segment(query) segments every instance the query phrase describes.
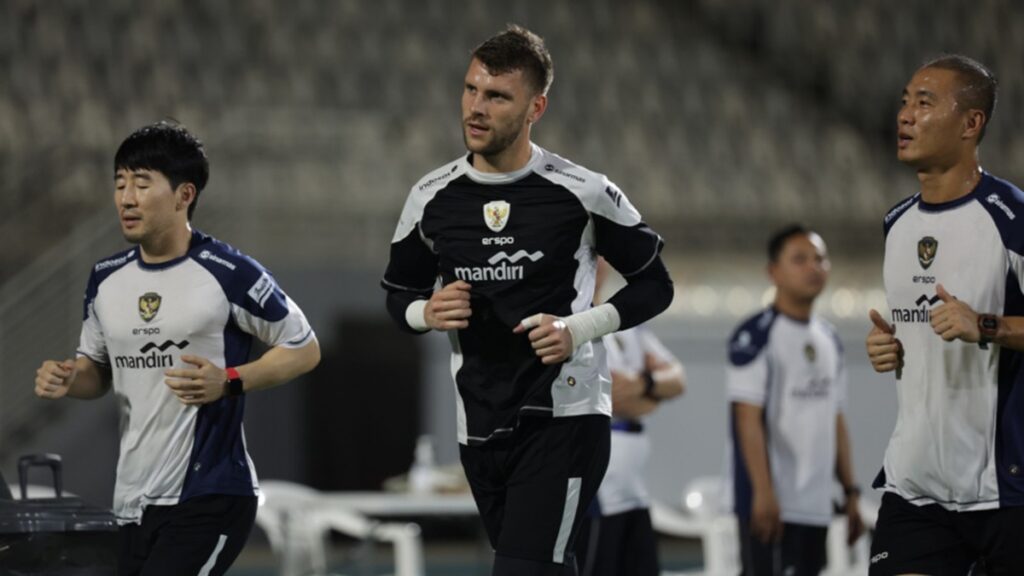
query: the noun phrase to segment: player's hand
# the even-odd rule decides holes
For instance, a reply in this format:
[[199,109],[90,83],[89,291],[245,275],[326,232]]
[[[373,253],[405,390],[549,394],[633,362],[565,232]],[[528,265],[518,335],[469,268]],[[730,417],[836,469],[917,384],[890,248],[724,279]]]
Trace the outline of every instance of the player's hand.
[[77,368],[74,360],[68,359],[61,362],[50,360],[44,361],[38,370],[35,380],[35,394],[41,398],[52,399],[58,399],[66,396],[77,374]]
[[424,308],[424,319],[427,325],[433,329],[443,331],[467,328],[469,324],[468,320],[472,312],[470,306],[470,293],[471,285],[461,280],[457,280],[434,292]]
[[888,323],[876,310],[871,309],[869,313],[873,326],[866,340],[866,348],[869,359],[876,372],[883,373],[896,370],[898,378],[904,363],[904,353],[902,343],[895,336],[895,328]]
[[942,302],[940,306],[932,310],[930,315],[932,328],[944,341],[952,341],[958,339],[966,342],[975,343],[980,340],[980,332],[978,328],[978,314],[968,305],[948,293],[941,284],[937,284],[936,293]]
[[191,355],[181,355],[182,362],[195,366],[195,368],[172,369],[165,371],[165,383],[184,405],[197,406],[217,401],[224,396],[227,379],[227,371],[211,363],[208,359]]
[[570,357],[574,349],[571,333],[562,319],[556,316],[539,313],[522,320],[512,331],[518,335],[529,330],[528,337],[536,354],[541,360],[543,364],[550,365],[561,363]]
[[612,383],[612,403],[613,407],[625,401],[642,397],[645,390],[645,382],[642,376],[638,374],[631,374],[617,371],[613,374]]
[[752,504],[751,525],[751,532],[754,537],[765,544],[781,540],[783,531],[780,508],[773,491],[769,490],[755,491]]
[[847,498],[846,503],[847,531],[847,542],[848,546],[852,546],[860,537],[864,533],[865,527],[859,511],[859,497],[855,494],[850,494]]

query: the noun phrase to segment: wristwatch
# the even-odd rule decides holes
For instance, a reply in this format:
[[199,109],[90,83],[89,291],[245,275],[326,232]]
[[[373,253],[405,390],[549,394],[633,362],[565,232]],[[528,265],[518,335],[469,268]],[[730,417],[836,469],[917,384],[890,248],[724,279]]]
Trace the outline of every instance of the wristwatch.
[[998,330],[998,316],[991,314],[979,314],[977,324],[979,332],[979,345],[985,348],[987,344],[995,340]]
[[244,394],[243,382],[236,368],[230,367],[226,369],[227,378],[225,382],[226,395],[234,397],[241,396]]

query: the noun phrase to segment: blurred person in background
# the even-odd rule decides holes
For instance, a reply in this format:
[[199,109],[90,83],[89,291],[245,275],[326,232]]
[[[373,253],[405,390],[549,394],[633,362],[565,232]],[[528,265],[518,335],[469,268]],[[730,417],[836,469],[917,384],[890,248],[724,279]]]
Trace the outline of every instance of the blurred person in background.
[[962,55],[945,55],[919,67],[905,87],[897,120],[897,158],[916,171],[921,190],[893,207],[885,217],[884,281],[892,324],[875,310],[869,311],[873,326],[866,340],[867,355],[878,373],[894,372],[899,415],[874,487],[884,490],[872,548],[871,575],[915,574],[964,575],[975,565],[993,575],[1024,574],[1024,388],[1024,291],[1024,227],[1016,220],[1024,215],[1024,195],[1019,188],[981,169],[978,148],[991,122],[997,98],[997,79],[983,64]]
[[773,234],[768,245],[768,273],[776,290],[772,306],[742,322],[730,338],[727,383],[732,433],[731,478],[734,510],[738,520],[743,576],[810,576],[819,574],[826,564],[826,534],[833,515],[834,478],[844,489],[849,543],[853,544],[863,531],[858,504],[859,490],[854,482],[849,436],[843,412],[846,395],[846,375],[842,346],[833,326],[813,313],[814,302],[826,286],[830,265],[825,244],[820,235],[801,225],[790,225]]
[[[314,368],[320,357],[318,342],[304,315],[260,264],[228,245],[191,228],[190,220],[209,175],[208,161],[202,144],[182,126],[162,122],[138,129],[121,144],[114,159],[114,201],[124,237],[134,247],[94,264],[86,289],[80,345],[75,359],[45,361],[38,370],[34,390],[41,398],[101,398],[112,388],[121,409],[121,437],[113,504],[120,530],[119,575],[223,575],[243,548],[255,518],[258,488],[255,470],[246,449],[242,424],[246,393],[286,382]],[[253,337],[271,347],[258,360],[248,361]]]
[[[417,334],[432,330],[447,331],[452,345],[452,369],[456,390],[460,457],[494,552],[494,576],[571,576],[577,574],[574,547],[577,532],[609,461],[611,400],[601,336],[642,323],[664,310],[673,298],[672,283],[659,255],[664,242],[646,224],[618,187],[601,174],[587,170],[531,143],[531,129],[545,113],[553,72],[552,60],[540,36],[514,25],[475,48],[464,81],[462,95],[462,130],[468,153],[426,175],[412,189],[399,220],[383,282],[389,312],[402,330]],[[605,303],[592,308],[597,253],[602,255],[627,278],[627,285]]]
[[[660,403],[683,394],[685,387],[685,372],[683,366],[646,326],[642,325],[603,336],[612,383],[612,415],[611,454],[607,471],[577,541],[577,555],[581,576],[657,576],[661,572],[658,559],[657,538],[651,523],[650,500],[645,480],[650,452],[650,444],[641,419],[656,410]],[[599,302],[604,299],[603,289],[608,286],[609,264],[601,257],[598,265],[596,290]]]

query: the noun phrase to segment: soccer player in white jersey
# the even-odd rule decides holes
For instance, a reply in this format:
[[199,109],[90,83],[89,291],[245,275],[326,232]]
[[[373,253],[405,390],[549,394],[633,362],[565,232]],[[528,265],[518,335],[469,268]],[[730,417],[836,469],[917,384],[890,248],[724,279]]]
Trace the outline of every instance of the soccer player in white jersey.
[[843,486],[850,543],[856,540],[863,530],[858,508],[859,490],[854,483],[849,438],[843,412],[847,387],[842,347],[832,326],[812,312],[814,301],[825,287],[830,267],[825,244],[818,234],[798,224],[780,230],[768,241],[769,275],[776,289],[773,305],[741,323],[730,340],[727,380],[732,436],[731,457],[728,461],[734,507],[739,522],[741,558],[744,576],[814,576],[824,567],[826,534],[833,515],[834,478]]
[[[114,512],[120,525],[119,575],[171,576],[224,574],[242,549],[254,522],[258,489],[254,467],[246,449],[242,423],[246,393],[286,382],[312,369],[320,361],[319,343],[302,312],[260,264],[228,245],[192,229],[190,220],[209,175],[208,161],[202,144],[182,126],[162,122],[136,130],[120,145],[114,160],[114,203],[124,237],[134,247],[96,263],[86,288],[80,345],[75,359],[45,361],[38,370],[34,388],[39,397],[97,399],[112,389],[122,410],[120,450],[114,494]],[[248,361],[253,337],[270,347],[259,359]]]
[[872,547],[871,574],[964,575],[980,560],[989,575],[1024,574],[1024,381],[1024,292],[1024,227],[1018,219],[1024,216],[1024,195],[1018,187],[981,169],[978,148],[995,109],[997,84],[993,74],[977,61],[960,55],[946,55],[927,63],[916,71],[905,88],[898,117],[897,159],[916,170],[921,191],[897,204],[884,218],[885,245],[884,278],[891,323],[875,310],[869,312],[874,325],[866,340],[867,353],[876,371],[893,373],[899,406],[897,421],[875,486],[885,491]]
[[[657,536],[653,529],[650,512],[650,498],[646,485],[647,468],[651,450],[650,441],[644,429],[643,418],[655,411],[662,402],[683,394],[686,385],[684,367],[648,327],[643,325],[603,336],[612,382],[612,414],[611,455],[607,471],[578,538],[577,551],[581,576],[658,576],[660,572]],[[611,266],[599,258],[596,290],[599,300],[604,298]]]
[[[530,142],[532,129],[546,111],[553,69],[549,53],[538,35],[513,25],[480,45],[473,53],[462,87],[463,137],[468,153],[429,173],[412,188],[392,240],[390,260],[383,279],[389,313],[401,329],[418,334],[433,330],[446,331],[452,344],[452,371],[456,389],[460,457],[495,554],[493,576],[575,576],[575,535],[608,464],[611,407],[610,386],[600,336],[644,322],[666,308],[674,295],[671,281],[659,255],[663,244],[620,190],[603,175],[578,166]],[[597,254],[623,273],[629,283],[605,303],[591,308]]]

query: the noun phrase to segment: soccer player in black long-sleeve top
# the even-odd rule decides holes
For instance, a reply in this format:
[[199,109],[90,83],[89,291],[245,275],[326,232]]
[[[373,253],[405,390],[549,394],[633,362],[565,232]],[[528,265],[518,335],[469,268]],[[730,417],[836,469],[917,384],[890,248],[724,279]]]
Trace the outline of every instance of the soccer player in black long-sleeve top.
[[[529,130],[544,114],[554,69],[541,37],[512,25],[475,49],[466,75],[462,99],[463,134],[468,153],[426,175],[411,190],[392,241],[390,262],[383,278],[389,311],[401,328],[409,332],[446,331],[452,343],[461,459],[496,556],[494,576],[575,575],[574,536],[607,468],[609,449],[610,383],[600,336],[643,323],[668,307],[673,295],[672,283],[659,255],[664,242],[645,224],[623,193],[604,176],[576,165],[531,143]],[[629,282],[603,306],[591,307],[597,254],[604,256]]]

